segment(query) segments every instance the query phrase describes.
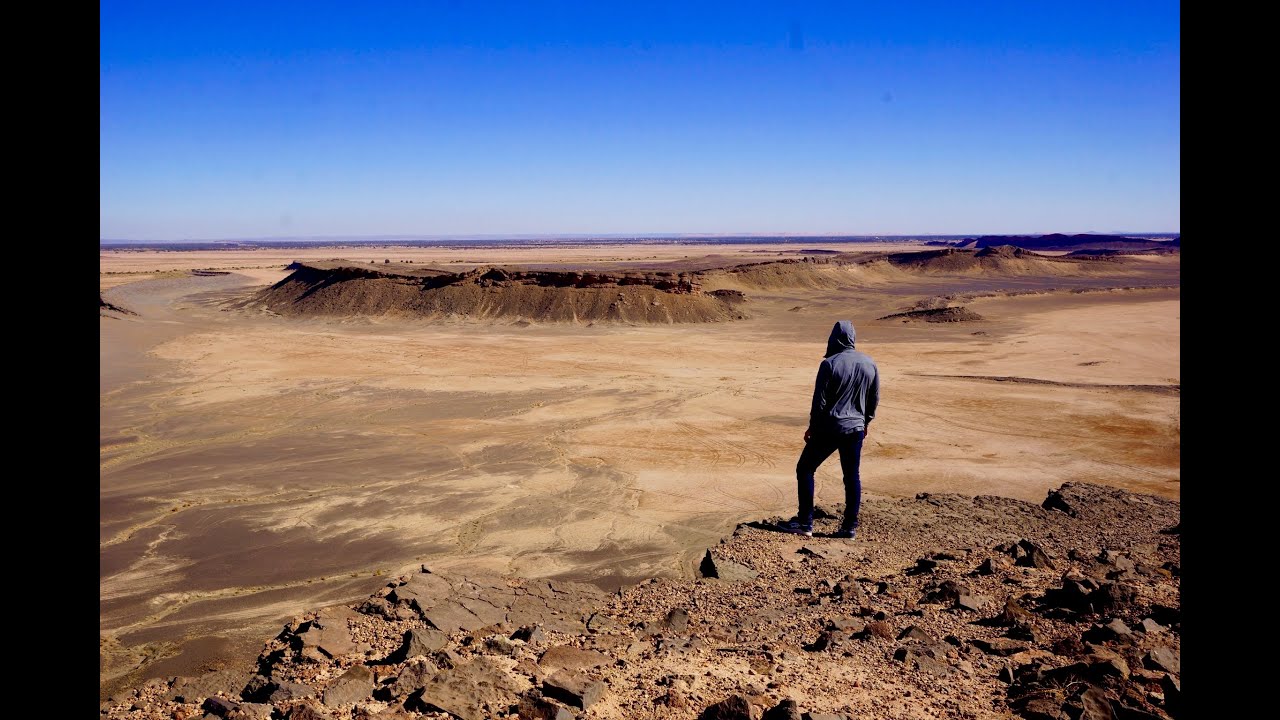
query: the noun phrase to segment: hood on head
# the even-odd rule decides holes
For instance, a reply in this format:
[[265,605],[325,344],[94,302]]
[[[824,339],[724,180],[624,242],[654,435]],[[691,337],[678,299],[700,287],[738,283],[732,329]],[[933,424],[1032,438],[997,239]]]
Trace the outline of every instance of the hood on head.
[[854,348],[855,340],[855,330],[850,321],[846,320],[842,320],[835,323],[828,341],[826,352],[824,357],[828,357],[837,353]]

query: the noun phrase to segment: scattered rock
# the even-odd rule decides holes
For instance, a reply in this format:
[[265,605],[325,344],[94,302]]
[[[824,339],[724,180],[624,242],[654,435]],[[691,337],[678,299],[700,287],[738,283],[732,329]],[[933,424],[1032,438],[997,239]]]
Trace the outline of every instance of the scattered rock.
[[1122,656],[1116,653],[1094,646],[1094,650],[1082,659],[1088,666],[1090,677],[1103,677],[1112,676],[1127,680],[1131,674],[1130,668]]
[[285,717],[289,720],[333,720],[333,716],[325,709],[312,703],[308,702],[293,707]]
[[698,716],[698,720],[756,720],[758,716],[757,708],[749,703],[746,698],[741,695],[733,695],[726,699],[705,708],[702,713]]
[[527,694],[521,698],[517,708],[517,714],[521,720],[574,720],[574,714],[567,708],[551,700],[531,694]]
[[171,685],[165,696],[168,700],[184,703],[200,703],[206,698],[220,694],[235,695],[244,687],[250,676],[247,672],[230,669],[208,673],[197,677],[178,677]]
[[956,600],[955,607],[974,612],[978,612],[988,607],[994,600],[990,597],[985,595],[966,593],[960,595]]
[[824,651],[840,641],[836,633],[830,630],[823,630],[812,644],[805,645],[803,649],[813,652],[819,652]]
[[969,595],[972,591],[968,585],[954,580],[946,580],[939,583],[931,583],[925,587],[926,592],[918,602],[924,604],[933,604],[954,605],[962,595]]
[[1055,641],[1051,648],[1054,654],[1065,657],[1079,657],[1085,653],[1085,649],[1079,638],[1069,636]]
[[1082,708],[1081,714],[1078,720],[1114,720],[1115,716],[1111,704],[1104,691],[1096,686],[1090,686],[1080,697]]
[[842,601],[851,602],[860,606],[866,604],[868,600],[867,595],[861,584],[851,576],[848,576],[835,584],[832,589],[833,595],[839,596]]
[[896,638],[900,640],[917,640],[931,644],[937,641],[931,635],[916,625],[910,625],[901,632]]
[[580,673],[562,670],[548,677],[543,683],[543,691],[545,695],[562,701],[569,705],[585,709],[589,708],[601,698],[605,690],[604,684]]
[[1132,639],[1133,634],[1129,627],[1121,620],[1117,618],[1111,620],[1105,624],[1096,624],[1082,635],[1082,640],[1095,643],[1108,642],[1125,642]]
[[404,633],[402,645],[387,660],[398,663],[414,657],[430,655],[446,647],[449,643],[449,636],[434,628],[424,628],[420,629],[410,629]]
[[1150,616],[1153,621],[1160,624],[1171,628],[1180,626],[1181,615],[1180,608],[1162,605],[1157,603],[1152,605],[1150,611]]
[[900,661],[906,666],[937,677],[944,677],[952,674],[956,671],[946,662],[946,645],[931,645],[921,642],[913,641],[899,647],[894,654],[894,659]]
[[897,636],[892,625],[882,620],[876,620],[867,624],[864,635],[870,637],[876,637],[884,639],[893,639]]
[[1030,623],[1017,623],[1010,627],[1006,633],[1009,638],[1027,641],[1037,646],[1043,646],[1048,644],[1048,637],[1044,632],[1034,625]]
[[761,720],[802,720],[802,716],[795,700],[787,698],[782,700],[775,706],[764,713]]
[[461,603],[453,601],[448,601],[441,604],[421,611],[422,616],[431,626],[445,633],[469,632],[480,628],[491,623],[477,616]]
[[567,670],[574,671],[600,667],[611,663],[613,658],[603,653],[566,645],[560,645],[549,648],[539,657],[538,664],[548,672],[554,672],[558,670]]
[[703,577],[714,578],[731,582],[743,581],[753,579],[758,576],[757,571],[740,564],[724,558],[716,557],[709,548],[700,565],[700,571]]
[[246,701],[255,702],[264,702],[276,687],[267,676],[259,674],[255,674],[248,681],[242,689],[239,696]]
[[1077,516],[1077,511],[1068,501],[1059,490],[1050,490],[1046,498],[1042,503],[1042,507],[1049,510],[1055,510],[1063,512],[1073,517]]
[[424,572],[410,576],[406,582],[393,589],[386,599],[391,603],[408,604],[420,611],[429,608],[446,599],[454,592],[451,584],[441,576],[430,572]]
[[1117,618],[1108,622],[1104,627],[1114,635],[1117,639],[1130,636],[1132,632],[1128,626],[1121,620]]
[[930,558],[918,558],[914,567],[908,570],[908,574],[921,574],[934,572],[938,565],[938,561]]
[[993,575],[1002,573],[1011,565],[1007,558],[997,556],[985,559],[974,572],[979,575]]
[[1159,646],[1150,650],[1143,659],[1145,666],[1154,670],[1161,670],[1167,673],[1175,675],[1180,674],[1180,660],[1178,654],[1173,650],[1164,646]]
[[208,713],[224,718],[239,710],[239,703],[217,697],[209,697],[201,705],[201,709]]
[[1030,567],[1045,569],[1055,569],[1055,565],[1050,558],[1043,550],[1040,546],[1028,540],[1024,539],[1018,542],[1018,546],[1023,552],[1019,558],[1017,564]]
[[688,612],[682,608],[673,608],[666,616],[664,621],[666,625],[672,632],[683,633],[687,628],[689,620]]
[[877,318],[879,320],[899,320],[904,323],[919,321],[931,323],[968,322],[984,320],[983,316],[962,306],[960,307],[950,307],[934,308],[896,313]]
[[1161,680],[1161,688],[1165,699],[1164,703],[1166,710],[1173,716],[1178,718],[1181,714],[1182,706],[1181,702],[1180,681],[1177,677],[1166,673]]
[[946,580],[939,583],[932,583],[926,586],[926,591],[918,602],[922,604],[941,604],[971,611],[979,611],[990,605],[993,599],[988,596],[974,593],[968,584],[952,580]]
[[228,720],[271,720],[275,717],[273,706],[263,703],[240,703],[237,712],[232,715]]
[[523,641],[531,645],[539,645],[546,641],[546,635],[540,625],[523,626],[512,633],[511,639]]
[[1103,584],[1090,594],[1088,602],[1093,608],[1095,612],[1115,615],[1127,613],[1137,601],[1137,590],[1133,585],[1116,582],[1110,582]]
[[340,676],[323,692],[323,704],[332,707],[357,703],[369,697],[373,690],[373,674],[368,668],[362,665],[354,665]]
[[435,664],[428,661],[408,664],[386,689],[392,699],[403,700],[423,687],[433,678],[440,669]]
[[826,628],[840,633],[847,636],[863,633],[866,629],[867,623],[857,618],[836,617],[827,622]]
[[493,715],[498,708],[507,708],[530,686],[527,680],[511,674],[499,658],[480,656],[467,663],[439,671],[422,689],[416,696],[418,704],[428,709],[438,709],[465,720],[482,720]]
[[318,694],[316,689],[308,685],[296,682],[283,681],[272,683],[272,689],[268,696],[268,701],[273,704],[279,704],[301,699],[313,698]]
[[345,621],[336,619],[328,621],[324,625],[320,625],[318,619],[311,622],[307,629],[295,636],[298,651],[317,650],[328,658],[335,658],[357,652],[356,644],[352,639],[350,631]]
[[1152,634],[1167,633],[1168,629],[1150,618],[1144,618],[1139,625],[1138,629],[1147,634]]
[[512,640],[502,635],[492,635],[485,638],[484,643],[484,647],[487,651],[506,656],[514,656],[517,652],[517,646]]
[[1069,720],[1069,716],[1062,709],[1065,699],[1063,692],[1057,689],[1045,689],[1032,692],[1022,696],[1013,703],[1014,710],[1025,720]]
[[996,624],[1004,626],[1014,626],[1027,623],[1034,617],[1032,613],[1019,604],[1012,596],[1006,599],[1003,611],[992,621]]
[[[562,581],[422,574],[393,581],[353,611],[336,608],[297,618],[261,651],[257,675],[239,674],[228,687],[194,698],[193,679],[154,681],[135,693],[119,693],[101,706],[104,720],[171,717],[174,708],[160,700],[182,689],[193,696],[177,714],[195,720],[283,720],[289,716],[351,720],[406,720],[427,711],[463,720],[497,717],[569,720],[577,715],[691,717],[703,712],[780,720],[841,718],[838,713],[807,713],[784,697],[832,700],[815,689],[829,679],[797,672],[797,666],[823,660],[798,653],[800,647],[859,667],[850,684],[880,698],[906,679],[904,710],[959,717],[999,715],[1079,720],[1180,717],[1178,576],[1167,568],[1180,566],[1179,539],[1155,534],[1176,521],[1176,503],[1097,486],[1063,486],[1062,498],[1078,515],[1006,498],[931,493],[916,502],[869,500],[876,544],[852,546],[815,539],[790,558],[794,544],[747,523],[701,558],[720,580],[758,576],[767,581],[734,586],[668,577],[619,591],[616,598]],[[965,692],[996,677],[1007,686],[1007,706],[1003,710]],[[1065,568],[1060,580],[1039,569],[1038,553]],[[1005,538],[1020,538],[989,558],[982,550]],[[460,630],[456,648],[441,626]],[[888,651],[895,661],[887,667],[873,660]],[[942,691],[917,702],[927,684]],[[1063,552],[1063,561],[1048,557],[1045,548]],[[982,610],[977,617],[949,609]]]
[[1025,642],[1021,642],[1005,638],[995,638],[993,639],[976,639],[972,641],[973,645],[988,654],[1000,656],[1008,656],[1031,649]]

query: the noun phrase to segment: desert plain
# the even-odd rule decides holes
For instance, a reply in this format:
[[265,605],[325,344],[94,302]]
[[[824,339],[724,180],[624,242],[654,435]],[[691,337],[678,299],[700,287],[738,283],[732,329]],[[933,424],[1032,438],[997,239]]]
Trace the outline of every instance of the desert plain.
[[[795,474],[816,370],[834,321],[853,320],[859,345],[880,366],[882,402],[863,454],[864,493],[871,498],[913,497],[920,492],[1000,495],[1037,502],[1063,482],[1088,482],[1178,500],[1180,481],[1180,255],[1123,255],[1087,260],[1002,256],[965,264],[922,244],[815,244],[582,244],[564,247],[397,248],[368,246],[179,252],[101,250],[100,293],[115,309],[100,312],[100,666],[102,694],[149,678],[192,674],[254,655],[282,623],[304,611],[363,598],[392,577],[425,563],[441,570],[585,581],[608,591],[646,577],[693,577],[702,553],[742,522],[795,512]],[[545,320],[533,309],[440,314],[362,313],[303,301],[341,291],[342,281],[325,281],[292,296],[269,295],[295,262],[324,270],[347,265],[393,275],[375,281],[392,285],[429,267],[456,273],[490,268],[693,272],[765,264],[764,271],[701,275],[701,290],[735,293],[728,316],[708,322],[655,322],[649,296],[646,319]],[[842,499],[838,463],[832,460],[818,473],[818,503]],[[931,322],[908,312],[949,307],[968,310],[955,322]]]

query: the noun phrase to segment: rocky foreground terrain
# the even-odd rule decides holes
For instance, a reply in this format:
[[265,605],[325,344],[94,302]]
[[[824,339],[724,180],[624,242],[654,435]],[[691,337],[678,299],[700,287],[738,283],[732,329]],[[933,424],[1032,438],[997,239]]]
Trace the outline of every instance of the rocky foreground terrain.
[[1066,483],[1040,505],[994,496],[927,495],[867,501],[856,541],[820,537],[836,528],[839,506],[822,511],[815,538],[786,535],[748,524],[707,552],[694,579],[654,579],[611,595],[581,584],[421,572],[399,578],[365,601],[298,617],[264,647],[255,667],[227,668],[192,678],[157,679],[102,704],[106,718],[291,718],[295,720],[387,718],[698,718],[713,719],[980,718],[1082,719],[1180,718],[1180,531],[1178,503],[1095,485]]

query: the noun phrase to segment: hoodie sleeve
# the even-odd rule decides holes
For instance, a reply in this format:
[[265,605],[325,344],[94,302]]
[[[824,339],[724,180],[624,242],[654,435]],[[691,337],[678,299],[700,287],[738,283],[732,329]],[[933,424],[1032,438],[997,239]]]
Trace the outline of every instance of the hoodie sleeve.
[[874,418],[878,404],[879,396],[879,380],[878,369],[873,364],[873,373],[871,382],[868,388],[866,396],[865,415],[865,422],[869,424]]
[[827,409],[827,402],[825,396],[825,391],[832,374],[830,361],[824,360],[820,365],[817,375],[814,393],[811,405],[810,420],[810,429],[819,426],[819,420]]

